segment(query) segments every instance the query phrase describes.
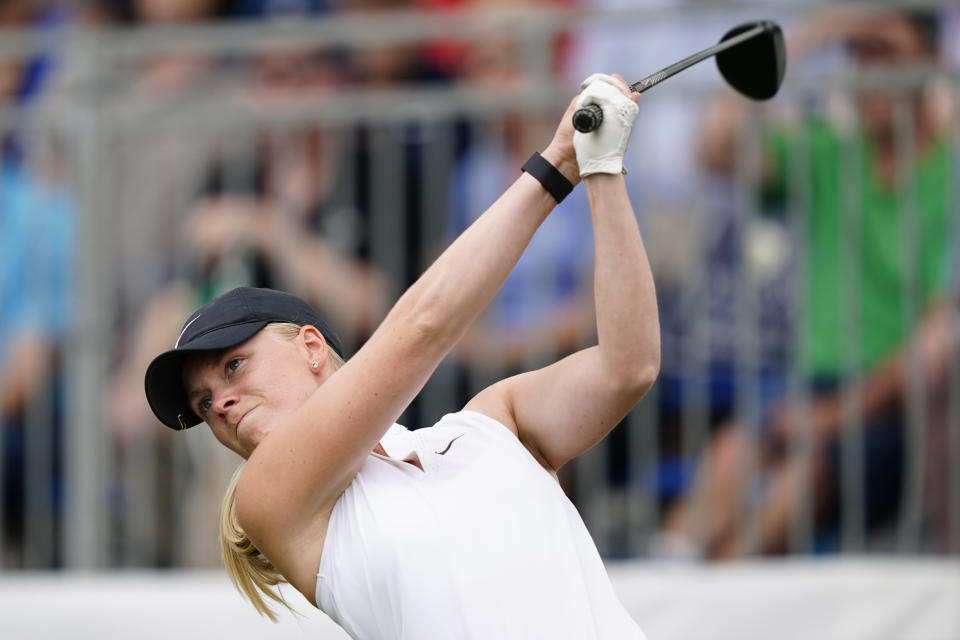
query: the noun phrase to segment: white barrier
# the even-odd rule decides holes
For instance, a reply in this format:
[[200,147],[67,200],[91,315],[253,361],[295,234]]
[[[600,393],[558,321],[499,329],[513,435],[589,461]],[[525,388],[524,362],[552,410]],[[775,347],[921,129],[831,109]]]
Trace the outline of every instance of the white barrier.
[[960,562],[951,558],[909,559],[847,558],[839,560],[762,561],[707,567],[700,566],[678,567],[639,563],[610,567],[610,573],[621,599],[652,640],[954,640],[960,638]]
[[[755,562],[715,566],[671,565],[647,562],[609,563],[610,574],[622,600],[652,640],[783,640],[815,638],[821,640],[954,640],[960,637],[960,559],[858,559]],[[235,592],[223,572],[89,573],[0,574],[0,637],[9,640],[28,640],[36,638],[107,639],[114,638],[159,639],[222,638],[230,640],[284,638],[343,639],[348,637],[292,589],[285,591],[302,618],[283,613],[277,625],[263,619]]]

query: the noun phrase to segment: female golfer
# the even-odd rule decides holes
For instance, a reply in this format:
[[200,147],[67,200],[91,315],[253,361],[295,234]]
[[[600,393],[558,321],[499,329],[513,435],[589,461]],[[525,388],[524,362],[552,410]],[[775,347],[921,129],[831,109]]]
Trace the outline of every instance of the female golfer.
[[[153,411],[165,424],[181,430],[205,420],[219,441],[246,459],[225,497],[221,523],[226,566],[234,581],[261,613],[273,617],[262,596],[283,602],[271,586],[286,580],[356,639],[612,639],[645,637],[615,596],[590,534],[557,482],[555,470],[602,439],[650,388],[659,368],[659,332],[653,280],[622,175],[622,158],[637,109],[637,97],[620,77],[597,74],[586,80],[542,155],[534,154],[515,183],[404,293],[369,340],[344,365],[338,341],[311,307],[287,293],[240,288],[215,299],[188,318],[173,350],[158,356],[147,369],[146,392]],[[432,428],[409,431],[394,423],[508,275],[543,219],[582,176],[586,185],[595,236],[595,300],[599,343],[542,369],[507,378],[478,393],[460,412],[446,415]],[[603,127],[590,134],[573,133],[573,109],[588,102],[604,109]]]

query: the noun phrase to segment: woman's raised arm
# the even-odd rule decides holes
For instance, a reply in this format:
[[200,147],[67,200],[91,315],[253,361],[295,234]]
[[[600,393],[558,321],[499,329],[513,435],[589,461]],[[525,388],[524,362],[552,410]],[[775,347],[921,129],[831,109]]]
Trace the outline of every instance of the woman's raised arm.
[[[538,180],[525,172],[475,223],[460,235],[401,297],[369,340],[346,364],[324,382],[300,408],[262,442],[250,457],[238,486],[237,501],[240,517],[251,538],[277,563],[276,546],[270,543],[269,532],[294,531],[310,526],[316,514],[330,508],[390,426],[422,388],[433,371],[502,284],[536,231],[556,203]],[[570,104],[551,143],[542,155],[574,184],[579,181],[571,120],[574,102]]]
[[622,173],[622,157],[637,109],[634,102],[639,96],[630,92],[621,77],[603,76],[593,88],[588,87],[580,98],[602,105],[606,130],[601,137],[578,136],[576,150],[587,192],[593,222],[595,251],[594,284],[598,345],[571,355],[548,367],[509,378],[478,394],[466,407],[496,418],[512,429],[544,466],[553,471],[603,438],[649,389],[658,374],[660,361],[660,332],[653,277]]

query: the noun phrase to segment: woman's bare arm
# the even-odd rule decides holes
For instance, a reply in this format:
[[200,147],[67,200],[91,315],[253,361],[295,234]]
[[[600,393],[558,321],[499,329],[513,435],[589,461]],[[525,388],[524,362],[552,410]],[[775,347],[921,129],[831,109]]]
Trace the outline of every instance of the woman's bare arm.
[[509,378],[480,393],[466,407],[498,419],[514,431],[529,450],[547,469],[554,470],[595,444],[611,430],[649,389],[659,372],[660,340],[657,306],[653,278],[622,173],[622,160],[637,111],[638,93],[632,92],[620,76],[595,75],[587,79],[580,101],[600,105],[604,112],[604,125],[593,133],[576,135],[575,142],[577,160],[585,179],[594,232],[594,293],[599,345],[579,352],[543,369]]
[[595,246],[595,299],[599,345],[576,353],[548,367],[509,378],[480,393],[466,407],[494,417],[516,431],[520,439],[547,468],[555,470],[602,439],[642,397],[653,383],[659,371],[660,355],[659,325],[654,283],[643,244],[622,176],[599,174],[585,179],[594,224]]

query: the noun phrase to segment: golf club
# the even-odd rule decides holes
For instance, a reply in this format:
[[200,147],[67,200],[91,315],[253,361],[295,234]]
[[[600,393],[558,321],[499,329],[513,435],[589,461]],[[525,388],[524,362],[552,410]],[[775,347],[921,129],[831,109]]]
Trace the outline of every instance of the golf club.
[[[679,72],[715,54],[719,72],[734,89],[755,100],[765,100],[774,96],[780,87],[785,73],[786,55],[782,32],[779,26],[772,21],[764,20],[741,24],[727,32],[719,43],[656,72],[631,85],[629,90],[642,93]],[[573,117],[573,124],[577,130],[586,133],[599,127],[603,117],[602,110],[597,104],[588,104],[576,111]]]

